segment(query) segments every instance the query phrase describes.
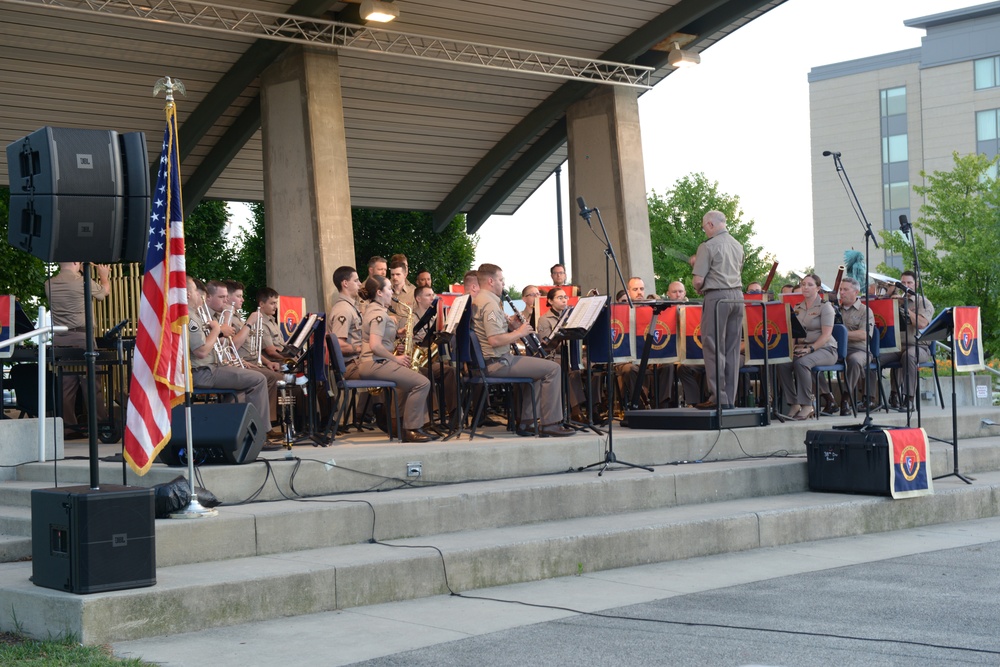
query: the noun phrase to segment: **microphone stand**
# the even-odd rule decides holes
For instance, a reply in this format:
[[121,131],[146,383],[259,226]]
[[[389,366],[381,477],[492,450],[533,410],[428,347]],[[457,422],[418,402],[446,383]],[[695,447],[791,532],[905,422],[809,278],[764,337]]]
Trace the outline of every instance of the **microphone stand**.
[[[611,264],[613,263],[619,279],[623,285],[627,284],[624,278],[601,215],[598,208],[588,209],[582,197],[578,197],[577,201],[580,206],[580,215],[586,221],[589,228],[593,231],[591,223],[591,212],[596,213],[604,237],[606,265],[606,291],[608,302],[608,366],[606,376],[606,393],[608,397],[608,415],[607,444],[603,460],[584,466],[581,470],[602,466],[597,476],[602,476],[604,471],[614,464],[653,472],[652,468],[627,462],[617,459],[613,449],[614,399],[612,315],[613,295],[611,288]],[[633,306],[632,299],[626,294],[629,306]]]
[[[900,230],[909,237],[913,258],[913,268],[915,276],[914,308],[915,318],[914,327],[918,325],[920,309],[923,303],[923,288],[921,278],[921,274],[915,241],[915,236],[906,215],[899,215]],[[913,400],[917,415],[917,427],[921,426],[921,415],[919,394],[920,388],[919,371],[917,371],[917,377],[913,378]],[[917,331],[914,331],[914,348],[915,367],[919,362],[919,344],[916,340]],[[910,426],[910,405],[907,401],[907,426]],[[909,367],[909,363],[907,363],[907,374]],[[954,356],[952,365],[954,366]]]
[[[837,173],[848,195],[849,200],[863,230],[865,239],[865,283],[864,287],[866,298],[868,291],[870,264],[870,244],[874,244],[875,248],[879,248],[875,235],[841,161],[841,152],[824,151],[822,156],[832,156]],[[874,317],[869,308],[864,324],[866,333],[865,391],[866,395],[864,421],[856,429],[860,431],[866,431],[876,427],[872,424],[870,405],[871,388],[869,384],[871,363],[871,343],[868,325],[868,317]]]

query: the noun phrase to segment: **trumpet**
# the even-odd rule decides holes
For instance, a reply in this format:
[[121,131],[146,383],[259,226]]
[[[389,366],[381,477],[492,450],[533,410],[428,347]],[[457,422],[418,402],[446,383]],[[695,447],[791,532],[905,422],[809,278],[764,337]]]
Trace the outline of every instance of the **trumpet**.
[[256,357],[257,366],[261,365],[262,359],[262,348],[263,326],[262,315],[259,306],[257,311],[257,319],[255,323],[251,328],[249,339],[249,348],[251,357]]
[[[245,366],[232,339],[225,338],[220,335],[213,346],[217,361],[220,365],[239,366],[244,369]],[[213,319],[211,312],[204,303],[197,308],[199,316],[206,322]],[[221,313],[218,322],[228,324],[231,320],[233,308],[231,308]]]

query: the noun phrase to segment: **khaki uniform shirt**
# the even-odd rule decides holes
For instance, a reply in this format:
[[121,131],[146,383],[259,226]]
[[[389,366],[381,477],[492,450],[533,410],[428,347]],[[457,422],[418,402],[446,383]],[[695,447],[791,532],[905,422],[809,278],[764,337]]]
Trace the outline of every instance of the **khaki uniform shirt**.
[[362,321],[362,351],[361,356],[362,360],[374,358],[374,352],[370,345],[370,337],[372,332],[381,337],[383,346],[391,352],[395,349],[397,328],[395,320],[388,312],[386,308],[377,302],[372,301],[365,311]]
[[561,313],[556,313],[553,309],[549,309],[538,321],[537,333],[540,339],[543,341],[551,337],[553,331],[561,316]]
[[727,231],[723,231],[708,239],[699,245],[693,267],[693,274],[704,277],[703,292],[719,289],[743,288],[741,275],[744,258],[744,250],[742,244],[730,235]]
[[[362,323],[363,319],[361,313],[353,301],[339,294],[332,308],[329,326],[331,332],[336,338],[346,340],[349,345],[354,346],[362,345]],[[344,354],[345,362],[355,358],[359,354]]]
[[[189,309],[189,348],[192,352],[202,347],[206,343],[208,332],[203,319],[201,318],[196,309]],[[216,365],[217,359],[214,351],[202,359],[190,354],[190,361],[192,368],[211,366]]]
[[495,347],[491,347],[488,340],[490,336],[508,333],[508,321],[499,296],[487,290],[481,290],[474,299],[471,319],[473,332],[478,338],[485,357],[490,358],[500,357],[510,352],[510,346],[506,345]]
[[[818,298],[816,305],[808,309],[804,300],[795,307],[794,313],[805,330],[807,335],[804,344],[813,344],[822,334],[822,326],[833,326],[835,318],[835,312],[832,305]],[[836,349],[837,344],[835,338],[831,335],[825,346]]]
[[[71,271],[62,271],[48,280],[45,285],[53,324],[59,326],[65,326],[72,330],[84,331],[85,324],[84,280],[82,275]],[[96,280],[92,280],[92,298],[102,300],[106,298],[108,294],[104,287]]]
[[[934,315],[934,308],[932,303],[925,297],[920,297],[919,294],[916,298],[921,300],[921,307],[917,311],[917,320],[921,315],[929,325]],[[910,322],[908,317],[905,323],[905,339],[908,344],[913,345],[915,341],[915,333],[919,329],[917,325]],[[907,311],[913,310],[915,306],[915,297],[911,296],[907,296],[905,300],[905,307]],[[920,345],[929,346],[929,343],[922,342]]]
[[[870,310],[859,298],[850,306],[841,306],[841,312],[842,320],[848,331],[856,331],[861,329],[867,317],[867,334],[870,338],[874,331],[874,319]],[[851,351],[864,351],[867,347],[867,339],[859,341],[849,341],[848,348]]]

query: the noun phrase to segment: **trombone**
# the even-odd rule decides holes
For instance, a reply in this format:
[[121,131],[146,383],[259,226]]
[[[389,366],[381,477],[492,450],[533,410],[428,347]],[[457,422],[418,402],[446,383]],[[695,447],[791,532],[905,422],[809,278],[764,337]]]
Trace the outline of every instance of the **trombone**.
[[[220,365],[236,366],[246,368],[232,338],[225,338],[220,335],[213,347],[217,360]],[[199,316],[206,322],[214,318],[206,305],[202,304],[197,307]],[[231,307],[221,313],[218,320],[220,324],[228,324],[232,319],[233,308]]]

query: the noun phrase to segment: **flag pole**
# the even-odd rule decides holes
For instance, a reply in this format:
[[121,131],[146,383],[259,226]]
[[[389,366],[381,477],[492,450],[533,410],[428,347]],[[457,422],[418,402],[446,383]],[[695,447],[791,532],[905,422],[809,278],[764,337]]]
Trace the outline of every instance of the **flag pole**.
[[[195,519],[213,517],[219,515],[217,510],[204,507],[198,500],[195,483],[194,455],[195,449],[193,439],[191,415],[192,394],[189,329],[186,325],[183,330],[182,361],[184,380],[184,394],[185,438],[188,468],[188,479],[191,499],[186,507],[169,515],[171,519]],[[171,112],[168,122],[176,125],[176,109],[174,101],[174,92],[186,93],[182,81],[167,76],[157,81],[154,87],[154,96],[162,89],[165,93],[166,109]],[[179,164],[175,164],[173,169],[168,169],[174,178],[180,179]],[[179,152],[175,149],[171,151],[168,160],[179,160]],[[173,141],[179,141],[176,131],[173,131]],[[179,181],[175,190],[180,193]]]

